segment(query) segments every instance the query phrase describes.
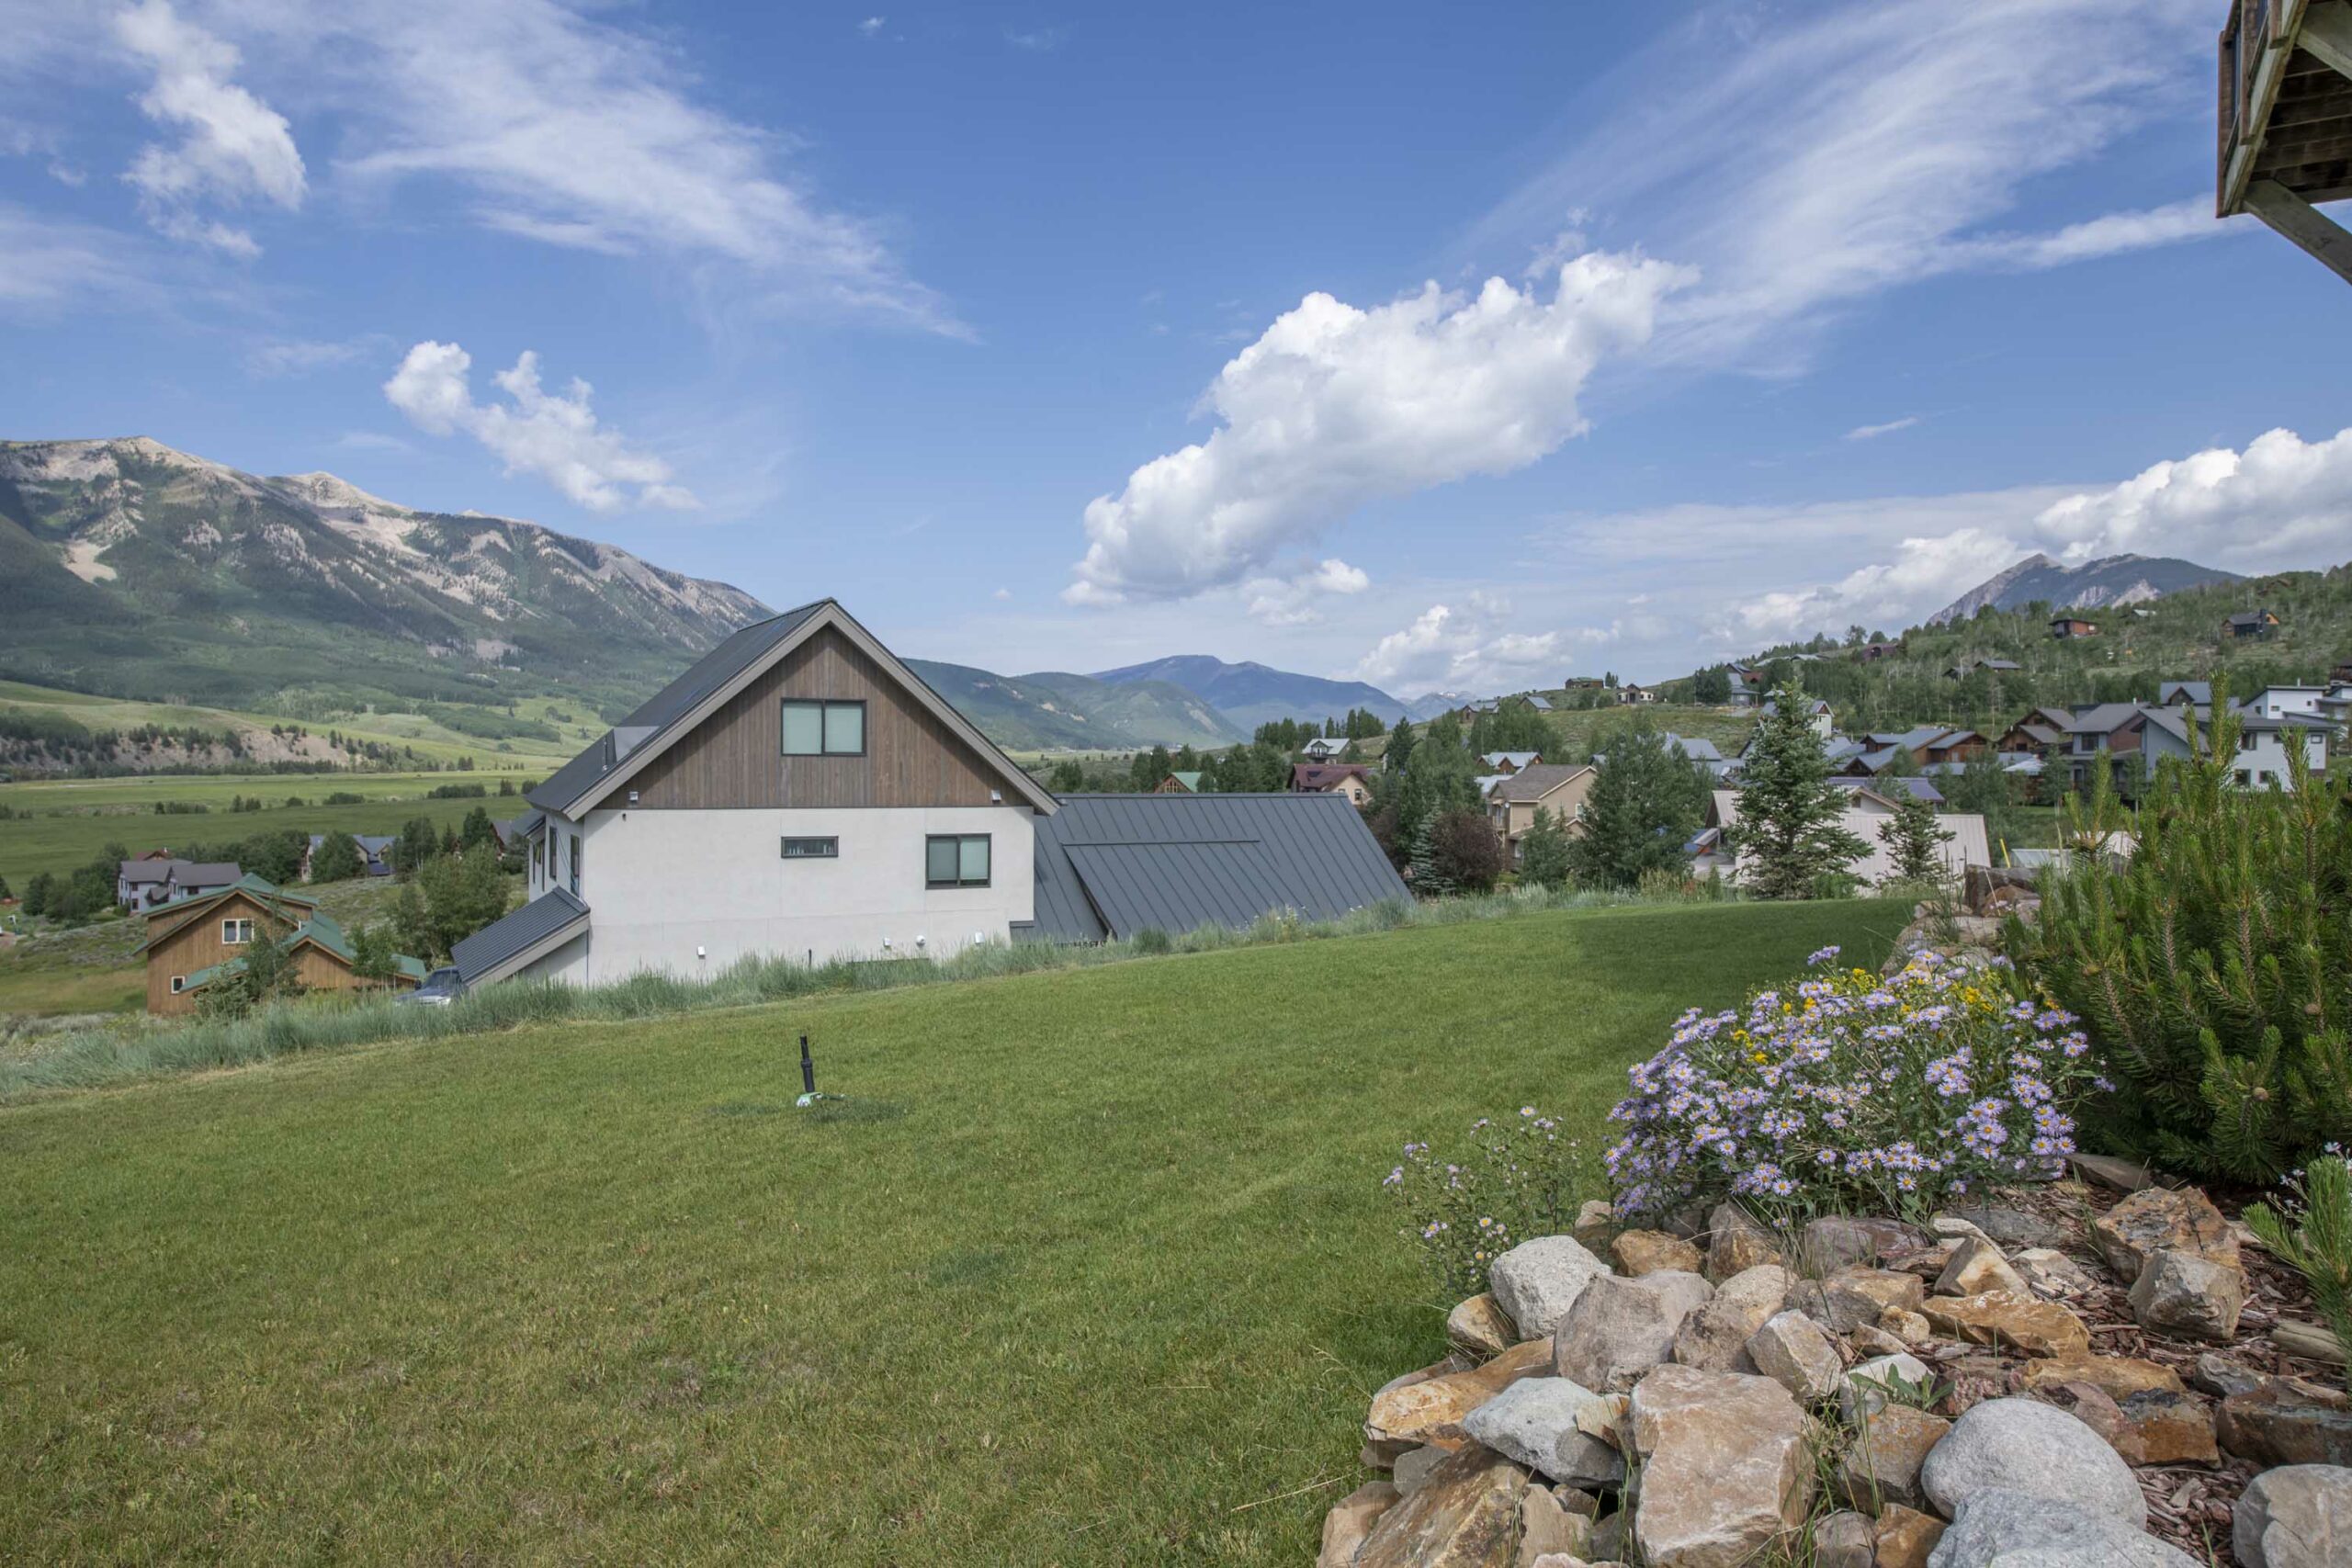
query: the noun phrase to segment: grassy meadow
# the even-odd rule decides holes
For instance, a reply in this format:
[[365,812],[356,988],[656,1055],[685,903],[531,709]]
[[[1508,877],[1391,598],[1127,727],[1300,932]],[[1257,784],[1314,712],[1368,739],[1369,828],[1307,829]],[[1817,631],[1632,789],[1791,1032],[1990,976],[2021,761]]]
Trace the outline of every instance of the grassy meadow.
[[[1474,1118],[1537,1103],[1595,1133],[1629,1063],[1652,1052],[1685,1006],[1728,1004],[1829,941],[1874,964],[1902,923],[1895,904],[1657,906],[1436,926],[631,1022],[580,1023],[290,1057],[262,1066],[53,1096],[0,1111],[0,1561],[1305,1562],[1324,1508],[1355,1484],[1356,1426],[1372,1388],[1442,1350],[1442,1311],[1377,1182],[1406,1138],[1455,1139]],[[795,1111],[801,1032],[838,1103]]]

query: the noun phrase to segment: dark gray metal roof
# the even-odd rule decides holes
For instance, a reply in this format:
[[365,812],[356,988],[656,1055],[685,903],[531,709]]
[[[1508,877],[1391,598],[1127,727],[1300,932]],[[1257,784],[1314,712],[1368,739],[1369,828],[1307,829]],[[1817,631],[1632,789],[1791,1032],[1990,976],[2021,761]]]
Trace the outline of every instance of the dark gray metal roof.
[[452,962],[468,985],[526,950],[561,932],[568,926],[587,921],[589,907],[564,889],[555,888],[453,945]]
[[1059,812],[1035,819],[1035,939],[1085,942],[1129,936],[1147,928],[1176,935],[1209,924],[1239,928],[1270,912],[1290,909],[1309,919],[1324,919],[1410,894],[1352,805],[1340,795],[1317,794],[1064,795]]
[[[822,599],[740,628],[527,795],[531,805],[562,813],[620,758],[688,713],[788,637],[829,602]],[[623,734],[634,737],[634,745],[616,744]]]

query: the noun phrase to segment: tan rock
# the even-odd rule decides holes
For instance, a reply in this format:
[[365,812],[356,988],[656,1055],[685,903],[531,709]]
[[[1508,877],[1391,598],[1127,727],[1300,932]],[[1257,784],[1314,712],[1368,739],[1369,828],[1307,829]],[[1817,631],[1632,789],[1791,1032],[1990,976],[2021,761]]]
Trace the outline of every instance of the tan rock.
[[2140,1358],[2086,1355],[2036,1360],[2023,1370],[2022,1383],[2028,1392],[2041,1392],[2044,1387],[2071,1382],[2086,1383],[2118,1400],[2149,1391],[2178,1393],[2185,1391],[2180,1378],[2166,1365]]
[[1594,1279],[1559,1322],[1554,1335],[1554,1364],[1557,1374],[1600,1393],[1627,1390],[1651,1368],[1667,1359],[1684,1320],[1712,1298],[1713,1289],[1698,1274],[1681,1271],[1662,1271],[1634,1279],[1606,1274]]
[[1758,1266],[1781,1264],[1783,1259],[1773,1234],[1735,1203],[1720,1203],[1709,1216],[1709,1247],[1705,1272],[1710,1279],[1720,1283]]
[[1765,1322],[1783,1309],[1792,1280],[1786,1269],[1768,1263],[1741,1271],[1721,1281],[1714,1297],[1686,1318],[1677,1334],[1670,1357],[1679,1363],[1713,1371],[1752,1371],[1756,1369],[1746,1354],[1746,1343]]
[[1978,1295],[1997,1290],[2020,1294],[2030,1293],[2030,1287],[1999,1247],[1984,1237],[1963,1237],[1950,1257],[1934,1285],[1934,1293],[1951,1296]]
[[1516,1346],[1483,1366],[1385,1389],[1374,1399],[1363,1428],[1369,1441],[1416,1444],[1438,1441],[1459,1443],[1464,1439],[1459,1419],[1521,1378],[1544,1374],[1549,1368],[1551,1347],[1549,1340],[1533,1340]]
[[1641,1463],[1641,1496],[1633,1523],[1634,1542],[1649,1568],[1739,1568],[1777,1538],[1797,1528],[1808,1511],[1813,1481],[1807,1417],[1784,1388],[1766,1378],[1666,1364],[1651,1371],[1634,1387],[1631,1408],[1634,1450]]
[[1912,1273],[1852,1265],[1838,1270],[1821,1280],[1801,1280],[1791,1289],[1790,1304],[1837,1332],[1844,1334],[1865,1324],[1879,1323],[1889,1307],[1917,1311],[1926,1292],[1923,1281]]
[[1849,1448],[1838,1461],[1834,1482],[1838,1493],[1849,1506],[1875,1516],[1890,1504],[1917,1509],[1928,1506],[1918,1475],[1928,1454],[1951,1429],[1950,1422],[1907,1405],[1888,1404],[1866,1417]]
[[2128,1296],[2136,1319],[2143,1326],[2158,1332],[2189,1337],[2224,1344],[2233,1341],[2246,1296],[2245,1278],[2235,1263],[2224,1263],[2204,1256],[2168,1249],[2153,1253],[2144,1261]]
[[2086,1356],[2090,1336],[2080,1319],[2064,1306],[2016,1292],[1994,1292],[1972,1297],[1930,1297],[1921,1303],[1919,1310],[1936,1330],[1968,1343],[2013,1348],[2034,1357]]
[[1365,1483],[1331,1508],[1325,1518],[1316,1568],[1349,1568],[1380,1517],[1398,1502],[1397,1489],[1387,1482],[1376,1481]]
[[2096,1288],[2096,1281],[2080,1265],[2062,1252],[2048,1248],[2027,1248],[2013,1255],[2009,1261],[2032,1293],[2046,1299],[2066,1300],[2086,1294]]
[[1490,1292],[1482,1292],[1457,1304],[1448,1314],[1445,1330],[1449,1343],[1480,1361],[1500,1354],[1520,1339],[1514,1325]]
[[1879,1517],[1876,1527],[1876,1568],[1927,1568],[1931,1554],[1946,1529],[1944,1521],[1908,1506],[1890,1506]]
[[1871,1520],[1859,1513],[1848,1511],[1832,1514],[1816,1521],[1813,1527],[1811,1561],[1814,1568],[1872,1568],[1875,1552],[1874,1529]]
[[1580,1559],[1589,1554],[1592,1522],[1590,1517],[1565,1508],[1547,1487],[1531,1483],[1521,1502],[1521,1533],[1516,1561],[1519,1568],[1531,1568],[1543,1556],[1562,1554]]
[[2217,1435],[2225,1450],[2267,1466],[2313,1464],[2352,1467],[2352,1395],[2298,1379],[2271,1377],[2251,1389],[2223,1398],[2217,1417]]
[[[1887,1330],[1875,1325],[1864,1325],[1846,1336],[1848,1344],[1859,1357],[1871,1357],[1907,1352],[1911,1348],[1911,1344]],[[1920,1324],[1925,1327],[1924,1317]]]
[[1572,1237],[1595,1253],[1605,1252],[1615,1227],[1613,1211],[1609,1203],[1597,1200],[1588,1200],[1582,1203],[1571,1229]]
[[1437,1466],[1418,1491],[1381,1515],[1354,1558],[1355,1568],[1515,1568],[1527,1478],[1518,1467],[1484,1450],[1471,1446]]
[[2152,1180],[2150,1171],[2138,1163],[2119,1157],[2078,1153],[2068,1156],[2068,1162],[2081,1174],[2109,1188],[2128,1193],[2149,1188]]
[[2211,1409],[2204,1401],[2185,1392],[2147,1389],[2118,1400],[2090,1383],[2044,1382],[2041,1388],[2041,1397],[2071,1409],[2077,1418],[2100,1435],[2129,1463],[2135,1466],[2186,1463],[2213,1464],[2219,1461]]
[[1613,1239],[1611,1249],[1622,1273],[1633,1278],[1664,1270],[1697,1273],[1703,1268],[1704,1258],[1692,1243],[1663,1232],[1645,1230],[1634,1230],[1622,1233]]
[[1823,1327],[1799,1312],[1788,1310],[1770,1317],[1747,1341],[1747,1354],[1758,1371],[1781,1385],[1801,1405],[1815,1406],[1835,1397],[1844,1379],[1843,1361]]
[[2201,1191],[2151,1187],[2131,1193],[2093,1224],[2090,1240],[2119,1281],[2127,1286],[2136,1281],[2146,1260],[2160,1250],[2191,1254],[2233,1269],[2240,1266],[2238,1245],[2226,1221]]
[[1930,1342],[1933,1337],[1933,1327],[1922,1314],[1905,1308],[1889,1308],[1882,1315],[1878,1325],[1906,1348],[1915,1348]]

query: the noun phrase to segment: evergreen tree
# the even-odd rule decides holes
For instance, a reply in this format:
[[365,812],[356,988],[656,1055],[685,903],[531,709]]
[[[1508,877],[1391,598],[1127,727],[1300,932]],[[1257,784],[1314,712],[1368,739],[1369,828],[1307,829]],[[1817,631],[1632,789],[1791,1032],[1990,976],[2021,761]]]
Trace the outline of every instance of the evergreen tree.
[[1568,845],[1570,863],[1580,883],[1600,887],[1632,887],[1651,871],[1688,872],[1689,859],[1685,847],[1703,818],[1707,783],[1698,768],[1671,748],[1647,723],[1640,723],[1611,742],[1584,804],[1580,830]]
[[1773,711],[1761,718],[1742,761],[1736,832],[1726,835],[1740,856],[1740,879],[1745,889],[1758,897],[1782,899],[1810,897],[1823,878],[1839,875],[1869,851],[1866,843],[1841,825],[1848,796],[1830,784],[1830,767],[1822,741],[1808,719],[1801,692],[1785,684],[1774,692]]
[[325,884],[352,879],[362,874],[365,869],[365,857],[356,839],[348,833],[330,832],[325,835],[311,857],[310,881],[313,884]]
[[1699,705],[1718,705],[1727,703],[1730,697],[1730,682],[1727,668],[1719,666],[1698,671],[1693,679],[1693,701]]
[[56,886],[54,874],[45,871],[38,873],[28,880],[21,903],[21,908],[26,916],[42,916],[46,914]]
[[1056,763],[1049,776],[1048,788],[1057,795],[1075,793],[1084,789],[1086,781],[1082,768],[1076,760],[1063,760]]
[[1941,884],[1950,874],[1940,848],[1956,836],[1940,825],[1930,804],[1900,788],[1894,792],[1897,808],[1879,830],[1880,840],[1890,850],[1894,878],[1905,883]]
[[2268,1184],[2332,1145],[2352,1145],[2352,806],[2310,771],[2299,748],[2290,750],[2289,788],[2256,792],[2233,786],[2240,719],[2224,709],[2208,742],[2197,734],[2192,760],[2162,764],[2135,817],[2136,846],[2127,856],[2104,852],[2122,820],[2103,784],[2069,826],[2081,849],[2042,878],[2043,907],[2034,925],[2010,924],[2012,954],[2060,1004],[2086,1019],[2117,1090],[2097,1111],[2100,1145],[2182,1174]]
[[404,824],[391,851],[395,870],[403,874],[413,874],[441,852],[439,837],[429,818],[416,817]]
[[1572,875],[1571,841],[1562,823],[1546,808],[1538,807],[1531,825],[1518,842],[1518,877],[1522,884],[1555,889],[1567,884]]
[[1414,829],[1406,876],[1416,897],[1431,899],[1451,895],[1457,890],[1441,871],[1435,847],[1435,818],[1433,815],[1424,818]]
[[476,806],[470,809],[463,819],[459,831],[459,841],[462,850],[468,852],[485,847],[495,852],[497,842],[496,829],[485,807]]
[[1389,739],[1384,759],[1391,771],[1402,770],[1408,763],[1416,745],[1416,738],[1413,727],[1408,717],[1401,715],[1389,733]]
[[12,892],[5,875],[0,875],[0,901],[4,901],[12,897]]

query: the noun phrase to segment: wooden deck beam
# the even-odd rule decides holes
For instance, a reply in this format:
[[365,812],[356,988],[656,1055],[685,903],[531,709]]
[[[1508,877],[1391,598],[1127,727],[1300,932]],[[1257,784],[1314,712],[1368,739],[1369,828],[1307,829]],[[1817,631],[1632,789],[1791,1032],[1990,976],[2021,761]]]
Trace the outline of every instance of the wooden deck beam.
[[2305,14],[2299,39],[2301,48],[2347,79],[2352,79],[2352,5],[2344,0],[2329,0],[2311,6]]
[[2347,281],[2352,283],[2352,234],[2299,196],[2273,180],[2257,180],[2249,186],[2244,200],[2244,208]]

